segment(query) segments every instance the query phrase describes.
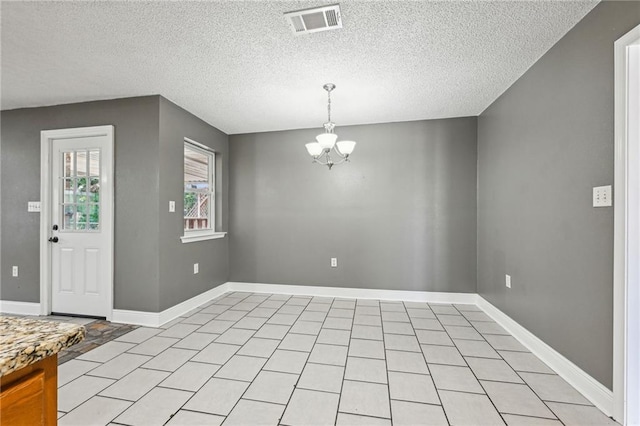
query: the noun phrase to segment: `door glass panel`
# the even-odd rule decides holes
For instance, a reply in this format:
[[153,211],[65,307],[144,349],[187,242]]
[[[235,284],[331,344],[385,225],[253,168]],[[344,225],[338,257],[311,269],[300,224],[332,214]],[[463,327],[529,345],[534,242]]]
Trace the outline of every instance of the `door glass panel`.
[[100,150],[90,150],[89,153],[89,170],[90,176],[95,177],[99,177],[100,175]]
[[73,203],[74,201],[74,181],[71,179],[64,179],[63,184],[63,202],[66,203]]
[[78,179],[77,177],[76,195],[77,197],[76,202],[79,203],[86,203],[87,201],[86,193],[87,191],[87,178],[85,177],[79,177]]
[[75,157],[74,152],[64,152],[62,153],[63,159],[63,172],[65,177],[75,176]]
[[76,152],[77,162],[77,176],[86,176],[87,174],[87,151],[78,151]]
[[88,229],[93,230],[98,230],[99,228],[99,208],[100,208],[99,204],[89,204],[88,217],[89,222],[88,223]]
[[75,205],[63,205],[63,225],[62,230],[75,230]]
[[95,203],[99,202],[100,188],[99,179],[97,178],[91,178],[90,182],[89,193],[89,201],[93,203]]
[[76,229],[81,230],[82,230],[86,229],[87,215],[87,205],[85,204],[78,204],[77,206],[76,223]]
[[99,149],[85,150],[62,152],[63,174],[61,181],[62,192],[61,203],[63,220],[62,231],[96,231],[100,229],[100,157],[101,153]]

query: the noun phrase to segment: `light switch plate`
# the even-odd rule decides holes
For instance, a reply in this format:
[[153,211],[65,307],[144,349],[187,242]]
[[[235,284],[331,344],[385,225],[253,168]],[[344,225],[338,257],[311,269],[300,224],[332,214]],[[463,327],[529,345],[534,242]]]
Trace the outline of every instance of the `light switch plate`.
[[593,190],[593,207],[608,207],[612,206],[612,188],[611,184],[606,186],[594,187]]
[[40,201],[28,201],[28,212],[40,212],[41,210],[41,205]]
[[175,212],[175,201],[169,201],[169,212]]

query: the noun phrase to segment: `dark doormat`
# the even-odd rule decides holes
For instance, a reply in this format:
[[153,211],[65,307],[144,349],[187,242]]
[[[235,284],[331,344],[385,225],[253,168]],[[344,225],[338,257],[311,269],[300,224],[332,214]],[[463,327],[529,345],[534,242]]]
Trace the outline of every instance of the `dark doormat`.
[[84,325],[86,332],[86,336],[83,341],[62,351],[58,355],[58,365],[62,364],[123,335],[140,327],[135,325],[113,323],[103,320],[97,320]]

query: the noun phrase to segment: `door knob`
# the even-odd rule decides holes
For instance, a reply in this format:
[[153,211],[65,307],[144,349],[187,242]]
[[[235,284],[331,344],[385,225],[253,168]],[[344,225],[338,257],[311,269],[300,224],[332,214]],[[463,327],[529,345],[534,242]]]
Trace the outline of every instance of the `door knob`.
[[49,242],[56,243],[60,240],[59,239],[58,237],[52,237],[48,239]]

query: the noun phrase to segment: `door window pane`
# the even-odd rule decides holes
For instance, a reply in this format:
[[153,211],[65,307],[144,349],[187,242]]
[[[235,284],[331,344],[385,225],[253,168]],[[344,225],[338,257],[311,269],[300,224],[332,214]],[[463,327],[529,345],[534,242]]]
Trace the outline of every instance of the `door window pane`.
[[76,175],[79,176],[86,176],[87,174],[87,160],[88,156],[87,155],[87,151],[77,151],[76,154],[76,163],[77,171]]
[[66,203],[73,203],[75,199],[74,183],[73,179],[64,179],[63,182],[63,202]]
[[90,176],[95,177],[99,177],[100,175],[99,170],[100,172],[100,151],[98,150],[90,150],[89,153],[89,172]]
[[99,201],[100,189],[99,179],[97,178],[91,178],[90,180],[89,193],[89,201],[93,203],[98,203]]
[[75,152],[63,152],[63,173],[65,177],[75,176]]
[[62,230],[75,230],[75,205],[63,205],[63,223]]
[[99,204],[88,204],[89,208],[87,212],[88,216],[88,228],[86,229],[94,230],[98,230],[99,228],[99,210],[100,208]]
[[63,176],[61,180],[62,195],[61,200],[63,222],[62,231],[95,231],[100,229],[100,159],[101,151],[97,149],[89,150],[85,149],[66,152],[62,152]]

